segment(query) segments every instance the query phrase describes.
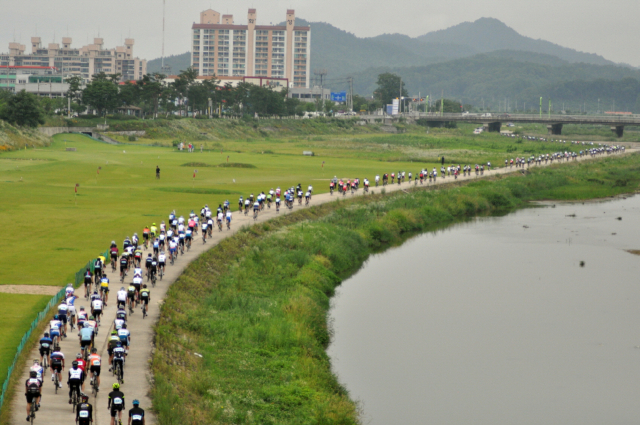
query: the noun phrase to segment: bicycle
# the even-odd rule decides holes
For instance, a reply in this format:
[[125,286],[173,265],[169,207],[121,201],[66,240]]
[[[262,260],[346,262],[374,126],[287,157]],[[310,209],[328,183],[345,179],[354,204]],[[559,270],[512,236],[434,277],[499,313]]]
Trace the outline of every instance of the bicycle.
[[75,413],[76,408],[78,404],[79,396],[79,387],[77,386],[75,386],[72,391],[72,411]]
[[187,251],[189,251],[191,246],[191,239],[187,239],[186,243],[187,249]]
[[37,398],[35,397],[34,397],[31,404],[29,416],[30,419],[30,423],[33,424],[35,417],[36,407],[37,403],[36,402]]
[[142,310],[143,320],[147,315],[146,308],[144,307],[146,307],[144,303],[142,303]]
[[222,221],[218,220],[218,227],[219,231],[222,231]]
[[59,393],[58,392],[59,386],[59,382],[58,373],[54,371],[54,378],[55,394]]
[[258,211],[257,209],[255,210],[254,211],[253,217],[254,221],[257,220],[258,216]]
[[164,267],[160,267],[159,276],[160,276],[160,280],[164,279],[163,278],[164,272]]
[[93,397],[97,397],[99,390],[98,383],[96,377],[97,376],[93,376],[90,382],[92,389],[92,394],[95,396]]
[[121,363],[123,362],[117,361],[116,363],[115,361],[114,374],[117,378],[118,383],[121,384],[123,383],[123,373]]
[[151,279],[152,287],[155,287],[156,283],[156,275],[153,271],[151,274]]
[[230,223],[231,223],[228,219],[226,225],[227,225],[227,229],[230,230]]

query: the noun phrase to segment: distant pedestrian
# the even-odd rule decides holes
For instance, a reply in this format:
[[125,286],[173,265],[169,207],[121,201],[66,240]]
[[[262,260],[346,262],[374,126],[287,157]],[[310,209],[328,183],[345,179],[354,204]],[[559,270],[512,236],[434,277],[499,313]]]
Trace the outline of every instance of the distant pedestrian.
[[159,179],[160,179],[160,169],[158,165],[156,168],[156,178]]
[[203,144],[201,144],[201,154],[203,151]]

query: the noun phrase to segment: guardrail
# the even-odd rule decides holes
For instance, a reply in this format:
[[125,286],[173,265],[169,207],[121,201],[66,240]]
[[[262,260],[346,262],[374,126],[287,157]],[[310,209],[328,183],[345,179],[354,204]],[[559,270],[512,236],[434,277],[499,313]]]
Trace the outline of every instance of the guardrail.
[[[41,320],[45,318],[52,307],[55,307],[60,300],[65,294],[66,288],[62,288],[47,304],[47,305],[42,311],[38,313],[36,318],[32,321],[31,325],[27,331],[23,336],[17,348],[16,353],[12,362],[8,369],[6,378],[2,386],[2,391],[0,394],[0,410],[3,406],[12,374],[18,361],[19,357],[33,332],[37,327]],[[94,270],[93,261],[89,261],[86,266],[80,269],[75,275],[75,280],[74,287],[77,287],[84,282],[84,274],[87,268],[89,268],[93,274]],[[101,254],[105,259],[105,266],[109,260],[108,251]]]
[[620,125],[640,125],[640,116],[582,115],[563,115],[555,114],[551,115],[547,114],[518,114],[496,113],[480,113],[476,114],[446,113],[443,114],[435,113],[412,112],[414,113],[405,113],[393,116],[365,115],[357,116],[362,119],[385,118],[411,118],[416,119],[423,118],[434,121],[491,122],[506,121],[517,122],[557,123],[568,124],[572,123],[581,124]]

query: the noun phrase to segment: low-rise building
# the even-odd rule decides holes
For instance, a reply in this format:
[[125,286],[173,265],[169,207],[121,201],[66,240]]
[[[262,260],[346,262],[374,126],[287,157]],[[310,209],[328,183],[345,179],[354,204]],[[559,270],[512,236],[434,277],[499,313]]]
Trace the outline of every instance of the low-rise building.
[[304,102],[315,102],[323,99],[326,101],[331,100],[331,90],[327,88],[323,88],[317,86],[310,88],[293,88],[289,89],[288,93],[288,97],[298,99]]

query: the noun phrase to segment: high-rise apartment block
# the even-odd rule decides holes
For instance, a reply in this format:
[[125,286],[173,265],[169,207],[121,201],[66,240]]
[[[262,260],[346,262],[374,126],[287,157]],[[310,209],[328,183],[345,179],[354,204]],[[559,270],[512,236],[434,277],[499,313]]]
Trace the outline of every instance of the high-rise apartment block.
[[234,25],[233,15],[223,15],[210,9],[200,13],[200,23],[194,23],[192,27],[192,66],[200,76],[282,78],[287,78],[290,87],[302,88],[309,87],[310,63],[310,46],[311,28],[307,26],[295,26],[295,10],[287,10],[285,26],[265,26],[257,25],[257,9],[248,9],[248,25]]
[[102,72],[109,74],[121,74],[121,81],[139,80],[146,72],[147,62],[133,56],[134,39],[125,39],[124,46],[120,46],[110,49],[103,48],[103,38],[94,38],[94,43],[78,48],[71,47],[72,39],[68,37],[63,37],[61,45],[57,43],[51,43],[44,47],[40,37],[31,37],[31,53],[25,53],[26,46],[15,42],[9,43],[9,54],[0,54],[0,65],[10,67],[45,67],[54,68],[63,76],[76,75],[80,76],[86,81],[90,80],[93,75]]

